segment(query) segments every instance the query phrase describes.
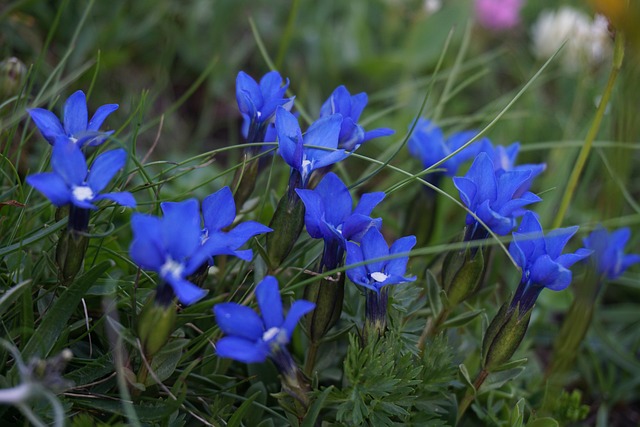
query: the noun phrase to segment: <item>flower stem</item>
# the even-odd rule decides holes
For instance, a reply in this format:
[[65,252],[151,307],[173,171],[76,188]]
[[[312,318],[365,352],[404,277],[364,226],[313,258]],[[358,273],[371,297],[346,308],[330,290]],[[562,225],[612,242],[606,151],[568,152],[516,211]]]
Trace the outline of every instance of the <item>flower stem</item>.
[[482,369],[476,378],[471,389],[468,388],[462,401],[458,409],[458,412],[456,420],[456,424],[458,424],[464,415],[466,411],[475,398],[477,392],[488,376],[489,374],[488,370]]
[[615,43],[612,68],[606,85],[594,117],[571,174],[564,193],[556,216],[554,220],[552,228],[558,228],[562,223],[567,211],[578,183],[578,181],[586,163],[594,141],[598,133],[605,112],[613,91],[614,85],[622,65],[624,54],[624,37],[622,32],[617,32],[615,39]]
[[450,314],[451,310],[447,308],[443,308],[440,312],[435,319],[431,317],[427,322],[419,339],[417,345],[419,352],[423,354],[427,339],[434,338],[439,331],[441,326],[446,320]]

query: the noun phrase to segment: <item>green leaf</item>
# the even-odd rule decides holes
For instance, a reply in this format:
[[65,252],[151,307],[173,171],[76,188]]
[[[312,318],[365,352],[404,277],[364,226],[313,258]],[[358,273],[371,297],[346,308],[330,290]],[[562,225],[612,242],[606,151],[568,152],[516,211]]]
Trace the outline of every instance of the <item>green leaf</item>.
[[430,269],[426,269],[426,289],[427,293],[428,303],[433,314],[435,315],[441,311],[443,307],[442,301],[440,297],[440,293],[442,290],[436,278]]
[[50,226],[42,228],[39,231],[17,243],[0,248],[0,258],[5,256],[22,248],[40,240],[56,232],[61,229],[65,226],[67,222],[67,217]]
[[517,403],[511,413],[509,423],[511,427],[522,427],[524,420],[524,411],[525,401],[522,397]]
[[22,294],[25,290],[30,288],[31,283],[31,279],[22,282],[12,287],[7,291],[0,297],[0,315],[4,314],[4,313]]
[[325,401],[332,390],[334,386],[330,386],[325,389],[318,397],[314,402],[301,424],[301,427],[312,427],[316,425],[316,420],[317,420],[321,410],[324,406]]
[[465,365],[461,364],[457,367],[459,368],[459,372],[467,386],[472,389],[475,389],[474,385],[473,387],[473,382]]
[[528,358],[522,358],[516,360],[510,361],[504,364],[499,366],[492,371],[493,372],[499,372],[517,368],[522,367],[528,362]]
[[55,344],[57,343],[60,335],[67,326],[68,321],[71,317],[75,309],[88,289],[114,264],[110,261],[104,261],[94,267],[89,271],[77,279],[65,290],[46,313],[31,338],[25,346],[22,352],[23,357],[26,361],[35,356],[44,358],[48,357]]
[[545,418],[539,418],[530,422],[526,424],[526,427],[559,427],[559,424],[555,419],[547,417],[543,417]]
[[233,415],[229,420],[227,424],[228,427],[236,427],[241,425],[241,421],[245,414],[251,407],[253,403],[262,393],[261,391],[257,391],[240,405],[240,407],[235,411]]
[[443,323],[442,327],[443,329],[450,328],[460,327],[465,325],[469,323],[473,320],[478,316],[484,312],[484,310],[475,310],[473,311],[464,313],[455,317],[450,319]]
[[[191,342],[187,339],[175,339],[164,346],[153,358],[151,362],[151,367],[160,382],[164,381],[172,375],[175,370],[177,365],[181,358],[182,354],[182,349]],[[148,376],[145,385],[148,386],[155,384],[156,382],[152,376]]]

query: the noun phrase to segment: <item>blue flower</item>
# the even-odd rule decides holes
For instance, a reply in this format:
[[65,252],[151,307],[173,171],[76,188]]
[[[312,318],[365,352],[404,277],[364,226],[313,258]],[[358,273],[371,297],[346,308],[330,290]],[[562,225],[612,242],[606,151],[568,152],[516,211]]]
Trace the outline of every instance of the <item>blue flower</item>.
[[[423,118],[419,118],[412,134],[408,142],[408,148],[411,155],[421,160],[424,168],[427,169],[443,159],[461,147],[475,136],[478,133],[474,131],[466,131],[455,133],[445,140],[442,130],[432,122]],[[456,174],[461,164],[476,156],[482,145],[480,141],[476,141],[460,152],[439,165],[438,168],[444,169],[444,174],[448,176],[452,176]]]
[[631,254],[625,255],[625,247],[631,235],[630,229],[626,227],[622,228],[610,233],[604,228],[600,226],[589,235],[582,240],[586,248],[593,250],[593,258],[596,264],[596,271],[602,276],[607,279],[612,280],[618,277],[632,265],[640,262],[640,254]]
[[[282,107],[278,107],[276,114],[276,126],[279,142],[279,153],[291,168],[299,173],[302,181],[301,188],[305,188],[312,171],[335,163],[349,156],[343,149],[337,149],[342,120],[342,115],[336,114],[322,118],[313,123],[303,137],[297,120],[292,114]],[[311,146],[327,148],[311,148]]]
[[516,192],[516,198],[528,191],[531,186],[533,180],[546,169],[546,164],[533,164],[515,165],[520,146],[520,144],[516,142],[507,147],[499,145],[495,146],[488,139],[484,139],[481,147],[480,152],[486,152],[489,157],[493,162],[495,172],[506,171],[531,171],[529,179],[522,184]]
[[293,303],[286,317],[283,316],[283,308],[277,281],[274,277],[268,276],[256,287],[256,296],[261,316],[248,307],[233,303],[224,303],[215,305],[213,309],[220,329],[227,335],[217,342],[216,349],[219,356],[229,358],[246,363],[256,363],[263,362],[269,357],[273,357],[275,353],[283,350],[288,343],[299,320],[306,314],[314,309],[314,304],[304,300],[299,300]]
[[36,174],[27,177],[26,181],[43,194],[57,207],[70,204],[83,209],[96,209],[95,202],[104,199],[112,200],[123,206],[132,207],[137,206],[135,200],[131,194],[127,192],[108,193],[100,194],[106,187],[116,173],[123,168],[126,162],[127,152],[122,149],[111,150],[97,156],[90,169],[88,170],[85,158],[79,146],[65,137],[59,137],[54,144],[51,160],[53,172]]
[[358,124],[358,120],[368,101],[367,94],[363,92],[352,96],[346,88],[342,85],[335,89],[331,96],[323,104],[320,111],[320,118],[329,116],[337,113],[342,115],[343,119],[340,132],[338,147],[349,151],[354,151],[362,144],[374,138],[392,135],[394,130],[386,128],[380,128],[365,132],[362,126]]
[[524,216],[518,231],[513,233],[513,240],[509,247],[509,251],[511,255],[522,270],[522,278],[511,304],[512,309],[519,304],[519,313],[523,315],[534,305],[537,298],[542,289],[546,288],[556,291],[563,290],[568,287],[572,279],[572,273],[569,269],[573,264],[589,256],[593,252],[588,249],[582,248],[574,253],[562,253],[565,246],[578,229],[577,226],[558,229],[551,231],[545,236],[537,216],[532,212],[528,211]]
[[[252,250],[237,250],[241,245],[254,235],[269,230],[259,224],[250,222],[245,225],[239,224],[238,228],[225,233],[218,228],[230,223],[231,210],[235,214],[235,206],[229,203],[227,190],[223,189],[209,197],[204,204],[205,230],[201,226],[199,203],[196,199],[190,199],[180,202],[167,202],[160,204],[164,215],[160,218],[142,214],[134,214],[131,221],[133,233],[133,241],[130,247],[130,256],[140,267],[158,272],[163,281],[169,284],[180,301],[185,304],[192,304],[204,296],[207,292],[185,279],[215,255],[233,255],[247,261],[252,259]],[[226,201],[226,204],[215,209],[215,202]],[[215,219],[216,213],[220,219]]]
[[33,108],[27,110],[31,117],[43,136],[50,144],[54,144],[62,137],[81,146],[87,145],[94,146],[102,144],[113,131],[103,132],[99,130],[106,118],[113,112],[118,109],[118,104],[107,104],[99,107],[96,111],[92,118],[88,121],[88,113],[85,93],[79,90],[70,96],[65,103],[64,108],[64,126],[60,121],[57,116],[50,111],[42,108]]
[[[473,212],[495,233],[501,235],[509,234],[516,225],[516,218],[524,213],[523,206],[542,200],[537,196],[529,191],[521,195],[517,194],[522,185],[530,179],[532,172],[528,170],[496,171],[493,162],[485,152],[481,152],[477,156],[465,177],[454,177],[453,180],[462,200],[469,210]],[[472,234],[471,239],[486,237],[486,233],[476,227],[477,220],[468,213],[466,222],[470,229],[476,229]]]
[[[347,275],[352,282],[365,287],[379,293],[383,286],[402,283],[416,280],[415,276],[405,277],[408,256],[396,257],[386,260],[380,260],[347,269]],[[415,236],[408,236],[397,239],[389,249],[383,236],[377,228],[373,227],[363,236],[360,246],[352,242],[347,242],[347,251],[346,262],[347,266],[393,255],[409,252],[417,242]]]
[[327,241],[337,241],[344,250],[348,240],[359,242],[370,227],[380,228],[382,222],[381,218],[373,219],[369,216],[376,205],[381,202],[385,195],[384,192],[379,192],[363,194],[357,206],[353,210],[353,202],[348,189],[338,176],[331,172],[325,176],[314,190],[295,189],[305,205],[305,224],[310,237],[317,239],[321,238]]
[[268,142],[275,141],[275,135],[272,131],[267,136],[269,124],[273,122],[276,108],[281,106],[288,111],[293,107],[294,97],[284,98],[285,93],[289,85],[289,79],[284,84],[281,75],[276,71],[269,72],[262,77],[259,84],[245,72],[239,71],[236,81],[236,97],[239,109],[243,117],[242,134],[248,143],[267,141],[266,137],[271,136]]

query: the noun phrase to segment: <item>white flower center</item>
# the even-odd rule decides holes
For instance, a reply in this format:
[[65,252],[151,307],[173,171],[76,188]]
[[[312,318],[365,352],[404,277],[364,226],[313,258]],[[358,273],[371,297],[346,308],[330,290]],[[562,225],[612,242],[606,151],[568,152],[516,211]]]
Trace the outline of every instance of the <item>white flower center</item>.
[[92,190],[89,186],[75,186],[72,191],[73,197],[77,200],[82,202],[84,201],[91,200],[94,198],[94,194]]
[[377,282],[381,283],[385,281],[389,276],[381,272],[373,272],[375,273],[371,273],[371,277]]
[[77,144],[78,139],[72,136],[70,136],[69,139],[71,142],[75,144],[76,142]]
[[263,341],[267,342],[271,340],[280,332],[280,328],[276,327],[273,327],[264,332],[263,337],[262,336]]
[[203,245],[209,238],[209,232],[207,228],[204,228],[201,233],[200,240],[201,238],[201,245]]
[[160,272],[161,276],[165,276],[170,275],[176,278],[181,277],[184,269],[184,265],[174,260],[169,256],[161,267]]

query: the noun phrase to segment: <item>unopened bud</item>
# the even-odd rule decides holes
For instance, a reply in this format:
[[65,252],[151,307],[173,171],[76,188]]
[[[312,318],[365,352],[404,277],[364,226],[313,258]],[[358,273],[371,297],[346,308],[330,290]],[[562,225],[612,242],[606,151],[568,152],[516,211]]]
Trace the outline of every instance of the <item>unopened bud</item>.
[[138,334],[146,356],[151,357],[157,353],[165,344],[174,330],[177,315],[174,305],[168,305],[158,304],[153,296],[144,306],[138,318]]
[[14,57],[11,57],[0,62],[0,101],[15,95],[19,92],[24,82],[27,71],[26,66],[18,59]]
[[478,290],[482,283],[484,268],[484,252],[482,248],[468,248],[464,250],[448,252],[444,261],[442,271],[443,286],[446,293],[450,306],[454,307],[471,296]]
[[510,308],[510,302],[506,302],[501,308],[490,324],[485,334],[482,347],[483,365],[483,369],[488,372],[492,372],[509,361],[519,346],[527,330],[532,310],[532,308],[522,315],[520,315],[518,305],[514,308]]

